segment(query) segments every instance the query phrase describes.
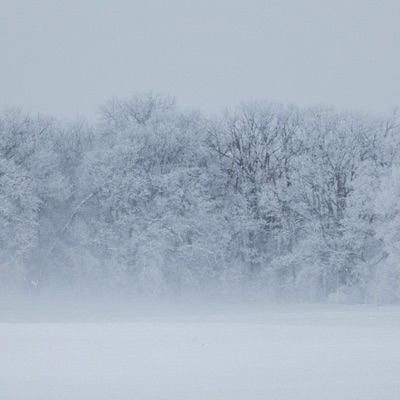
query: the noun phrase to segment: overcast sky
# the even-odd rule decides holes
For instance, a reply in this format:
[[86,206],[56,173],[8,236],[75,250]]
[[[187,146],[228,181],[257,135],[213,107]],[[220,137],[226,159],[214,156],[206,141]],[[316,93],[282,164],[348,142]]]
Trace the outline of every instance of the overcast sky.
[[92,118],[99,105],[113,97],[125,96],[149,90],[175,95],[182,107],[198,107],[208,111],[238,104],[241,100],[264,99],[302,104],[332,104],[341,107],[363,109],[374,112],[385,112],[400,104],[400,0],[96,0],[0,0],[0,106],[17,105],[28,111],[71,117],[78,115]]

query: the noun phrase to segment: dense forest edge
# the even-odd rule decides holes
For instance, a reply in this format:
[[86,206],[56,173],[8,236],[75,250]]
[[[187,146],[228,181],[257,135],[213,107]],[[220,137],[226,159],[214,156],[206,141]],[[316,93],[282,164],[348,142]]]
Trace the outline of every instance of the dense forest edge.
[[82,119],[63,121],[43,115],[31,115],[11,106],[0,114],[0,292],[39,296],[50,291],[84,294],[116,294],[127,297],[184,299],[192,297],[268,301],[400,304],[400,114],[395,111],[385,116],[338,110],[332,107],[303,107],[265,102],[247,102],[209,118],[200,111],[180,109],[174,98],[146,92],[129,98],[111,100],[100,107],[98,122],[90,123]]

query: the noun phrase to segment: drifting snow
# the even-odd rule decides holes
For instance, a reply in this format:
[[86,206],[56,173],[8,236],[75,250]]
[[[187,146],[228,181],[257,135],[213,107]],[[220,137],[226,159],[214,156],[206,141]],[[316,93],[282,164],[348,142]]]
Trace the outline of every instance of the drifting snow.
[[62,400],[157,399],[273,399],[290,400],[294,399],[337,400],[373,399],[398,400],[400,396],[400,308],[334,307],[298,307],[270,308],[264,311],[208,316],[140,317],[125,318],[124,322],[93,322],[21,323],[9,322],[0,324],[0,398],[9,400],[50,399]]

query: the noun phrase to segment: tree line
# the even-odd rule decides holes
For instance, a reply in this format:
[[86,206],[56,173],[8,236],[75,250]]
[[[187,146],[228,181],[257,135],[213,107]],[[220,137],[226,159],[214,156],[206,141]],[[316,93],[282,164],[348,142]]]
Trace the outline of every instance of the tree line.
[[43,115],[31,116],[15,108],[3,110],[0,120],[0,290],[17,289],[34,293],[53,286],[81,292],[116,292],[128,295],[168,295],[179,296],[196,293],[211,296],[250,296],[255,299],[395,303],[400,301],[400,119],[396,112],[384,117],[320,107],[307,108],[264,102],[246,103],[209,118],[200,112],[181,110],[173,98],[147,93],[123,99],[114,99],[100,107],[98,122],[90,124],[83,120],[64,122]]

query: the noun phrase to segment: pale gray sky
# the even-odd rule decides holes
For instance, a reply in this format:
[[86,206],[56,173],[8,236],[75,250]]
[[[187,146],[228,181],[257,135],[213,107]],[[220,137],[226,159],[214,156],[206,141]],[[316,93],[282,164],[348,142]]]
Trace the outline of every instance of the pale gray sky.
[[92,118],[98,106],[114,96],[125,96],[149,90],[175,95],[180,105],[187,107],[199,107],[208,111],[237,104],[242,100],[265,99],[302,104],[332,104],[340,107],[359,108],[375,112],[388,111],[400,103],[400,0],[123,0],[0,0],[0,106],[17,105],[28,111],[71,117],[81,115]]

